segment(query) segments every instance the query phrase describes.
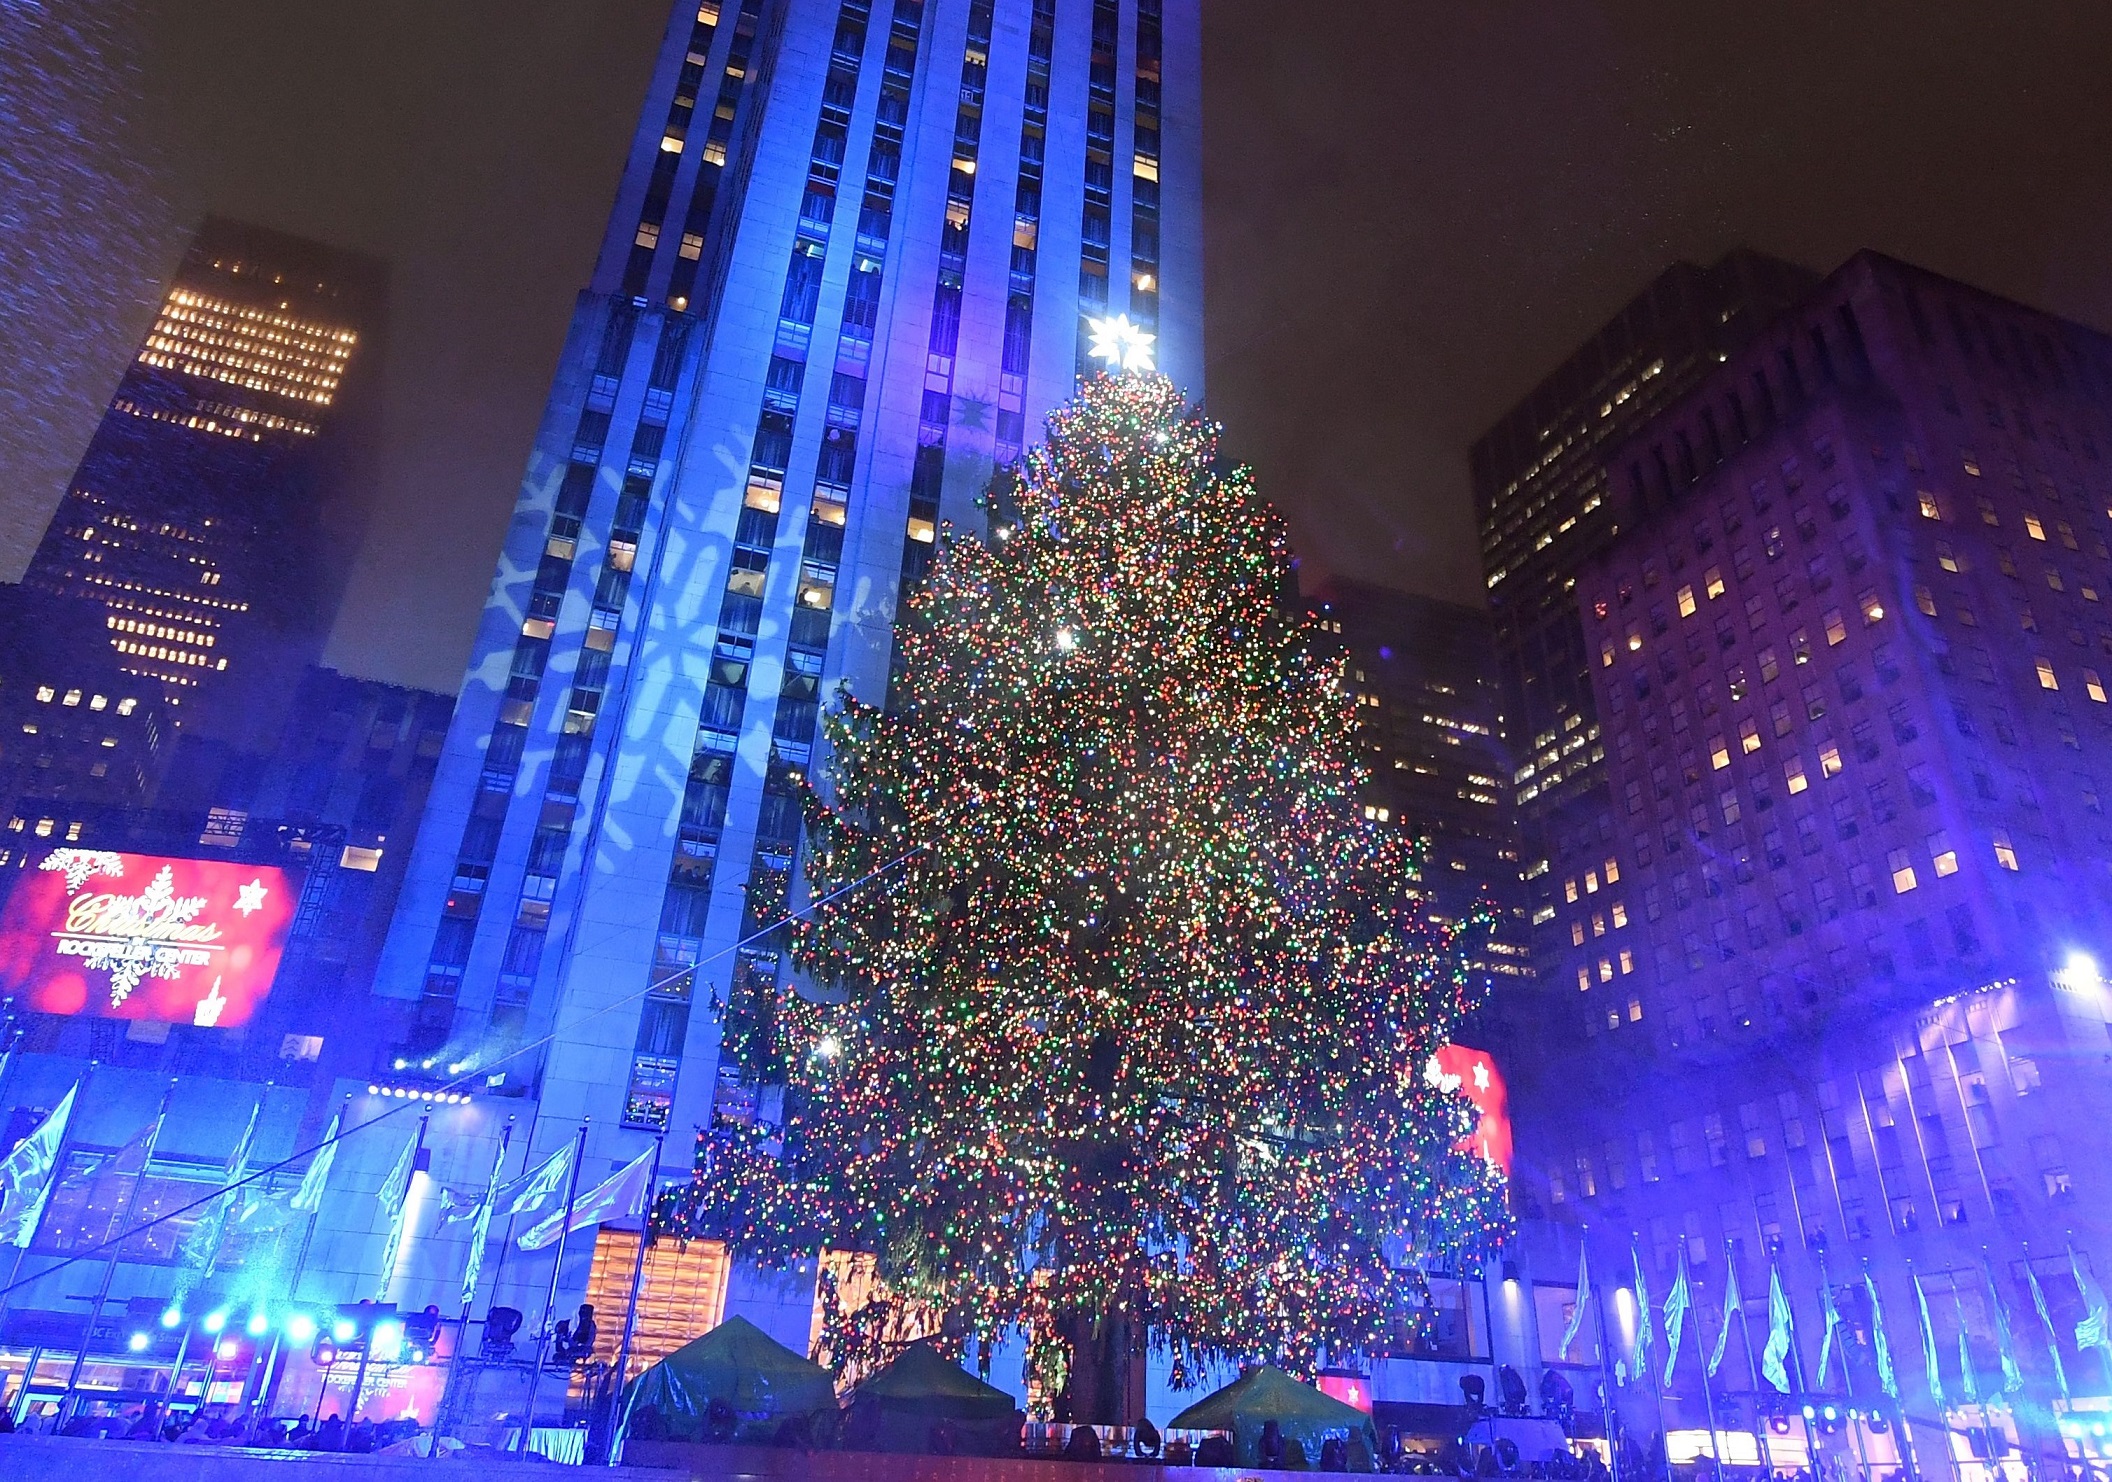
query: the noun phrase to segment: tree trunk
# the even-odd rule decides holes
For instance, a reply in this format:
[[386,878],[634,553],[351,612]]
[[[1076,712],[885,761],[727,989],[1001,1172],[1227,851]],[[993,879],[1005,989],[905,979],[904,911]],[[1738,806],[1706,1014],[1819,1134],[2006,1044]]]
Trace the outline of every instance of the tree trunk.
[[1097,1317],[1093,1314],[1074,1314],[1061,1325],[1071,1353],[1067,1384],[1055,1403],[1056,1417],[1074,1423],[1131,1425],[1145,1414],[1146,1345],[1144,1329],[1126,1316]]

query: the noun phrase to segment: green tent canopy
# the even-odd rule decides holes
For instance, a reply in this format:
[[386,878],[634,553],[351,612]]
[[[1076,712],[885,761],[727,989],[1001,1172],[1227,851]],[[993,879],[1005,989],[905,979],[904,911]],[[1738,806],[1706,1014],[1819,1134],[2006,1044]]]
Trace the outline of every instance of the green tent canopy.
[[942,1426],[951,1433],[953,1447],[963,1454],[997,1455],[1018,1447],[1020,1416],[1013,1396],[971,1376],[943,1356],[929,1339],[913,1342],[885,1368],[859,1385],[850,1397],[846,1444],[860,1450],[919,1451],[929,1448],[934,1430]]
[[1377,1443],[1370,1417],[1354,1407],[1337,1400],[1271,1366],[1259,1366],[1181,1412],[1168,1422],[1167,1429],[1227,1432],[1232,1436],[1239,1465],[1260,1465],[1258,1450],[1262,1429],[1273,1419],[1285,1440],[1298,1439],[1308,1464],[1318,1461],[1321,1444],[1331,1435],[1362,1437],[1366,1456],[1376,1455]]
[[725,1400],[745,1430],[768,1427],[787,1417],[836,1410],[835,1384],[829,1372],[775,1341],[749,1321],[736,1315],[646,1369],[628,1388],[625,1403],[631,1412],[652,1405],[666,1423],[668,1436],[680,1439],[699,1435],[713,1400]]

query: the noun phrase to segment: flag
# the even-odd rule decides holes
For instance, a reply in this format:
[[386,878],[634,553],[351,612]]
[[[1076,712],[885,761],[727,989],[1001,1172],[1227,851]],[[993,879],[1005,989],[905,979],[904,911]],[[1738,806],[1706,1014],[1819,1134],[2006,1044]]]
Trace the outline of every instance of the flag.
[[1913,1275],[1913,1280],[1918,1309],[1919,1321],[1923,1343],[1927,1385],[1932,1403],[1940,1410],[1945,1404],[1937,1344],[1924,1288],[1918,1275]]
[[2086,1314],[2075,1330],[2075,1340],[2079,1349],[2099,1348],[2106,1353],[2108,1360],[2112,1360],[2112,1323],[2108,1323],[2107,1301],[2103,1291],[2084,1269],[2072,1245],[2069,1250],[2071,1265]]
[[571,1166],[576,1139],[569,1140],[541,1164],[500,1189],[495,1197],[495,1217],[501,1219],[539,1213],[554,1202],[561,1203]]
[[312,1214],[320,1209],[337,1149],[342,1112],[334,1116],[317,1151],[312,1158],[289,1204],[293,1211]]
[[2016,1350],[2010,1322],[1996,1280],[1991,1258],[1983,1251],[1983,1268],[1990,1294],[1990,1304],[2002,1377],[2001,1393],[2008,1395],[2020,1394],[2026,1385]]
[[2056,1385],[2063,1399],[2070,1398],[2070,1390],[2063,1363],[2056,1329],[2043,1291],[2027,1256],[2025,1267],[2028,1282],[2034,1305],[2047,1339]]
[[407,1198],[421,1137],[415,1130],[396,1162],[385,1178],[378,1193],[378,1199],[382,1209],[389,1217],[389,1232],[384,1246],[377,1300],[385,1300],[406,1230]]
[[[246,1178],[262,1104],[261,1098],[254,1106],[243,1133],[223,1168],[222,1189],[228,1191],[209,1205],[180,1247],[179,1253],[181,1264],[185,1271],[199,1278],[209,1275],[221,1245],[228,1212],[234,1200],[235,1187]],[[188,1281],[180,1275],[177,1284],[179,1294],[187,1289]]]
[[1962,1401],[1967,1404],[1977,1404],[1979,1400],[1978,1386],[1972,1363],[1968,1333],[1960,1299],[1954,1286],[1954,1316],[1958,1326],[1958,1338],[1960,1369],[1960,1380]]
[[465,1312],[472,1308],[493,1212],[500,1190],[500,1173],[506,1159],[507,1139],[502,1139],[493,1164],[485,1197],[477,1206],[463,1278],[462,1303]]
[[1631,1248],[1635,1277],[1635,1295],[1638,1313],[1636,1338],[1631,1371],[1639,1381],[1650,1372],[1652,1351],[1655,1345],[1656,1311],[1652,1304],[1638,1242],[1632,1239]]
[[1722,1325],[1717,1339],[1706,1366],[1706,1374],[1712,1378],[1719,1370],[1726,1352],[1731,1323],[1734,1317],[1743,1318],[1742,1297],[1739,1289],[1735,1258],[1726,1255],[1727,1283],[1724,1299]]
[[1872,1315],[1872,1340],[1875,1363],[1882,1391],[1887,1396],[1896,1400],[1900,1393],[1888,1338],[1885,1328],[1880,1297],[1874,1278],[1865,1263],[1865,1284]]
[[1579,1333],[1583,1325],[1590,1296],[1590,1280],[1588,1268],[1588,1250],[1580,1244],[1580,1261],[1576,1294],[1572,1312],[1563,1334],[1560,1349],[1562,1356],[1566,1359],[1569,1350]]
[[1679,1253],[1675,1282],[1668,1295],[1663,1310],[1667,1355],[1663,1382],[1667,1387],[1671,1384],[1676,1366],[1686,1318],[1691,1305],[1691,1293],[1687,1273],[1685,1252],[1683,1243]]
[[566,1233],[603,1222],[641,1217],[649,1199],[654,1153],[651,1148],[590,1191],[578,1197],[572,1204],[569,1221],[562,1207],[528,1229],[516,1242],[523,1251],[535,1251],[555,1243]]
[[[1825,1276],[1822,1262],[1819,1292],[1823,1325],[1822,1342],[1816,1374],[1816,1384],[1822,1391],[1825,1386],[1837,1330],[1843,1321],[1833,1289]],[[1844,1380],[1846,1376],[1846,1360],[1844,1355]]]
[[1769,1308],[1769,1331],[1762,1357],[1762,1373],[1769,1383],[1781,1393],[1788,1394],[1792,1387],[1786,1364],[1792,1345],[1791,1309],[1780,1275],[1779,1266],[1771,1262],[1768,1304]]
[[38,1126],[0,1162],[0,1244],[26,1247],[31,1243],[56,1176],[58,1154],[64,1139],[79,1086],[77,1082]]

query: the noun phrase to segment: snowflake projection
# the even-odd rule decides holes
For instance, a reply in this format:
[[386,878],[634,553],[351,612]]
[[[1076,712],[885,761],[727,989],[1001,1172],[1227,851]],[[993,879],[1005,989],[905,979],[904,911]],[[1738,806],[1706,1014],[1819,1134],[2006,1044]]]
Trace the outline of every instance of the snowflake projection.
[[122,877],[123,872],[122,855],[108,851],[74,848],[60,848],[46,856],[39,866],[40,871],[63,872],[69,892],[77,892],[90,876]]
[[159,933],[169,927],[189,922],[208,904],[205,897],[175,897],[173,890],[173,872],[165,865],[133,904],[130,914],[131,931],[83,954],[86,968],[110,972],[111,1007],[120,1007],[143,979],[150,976],[165,981],[179,981],[184,964],[182,950],[161,939]]

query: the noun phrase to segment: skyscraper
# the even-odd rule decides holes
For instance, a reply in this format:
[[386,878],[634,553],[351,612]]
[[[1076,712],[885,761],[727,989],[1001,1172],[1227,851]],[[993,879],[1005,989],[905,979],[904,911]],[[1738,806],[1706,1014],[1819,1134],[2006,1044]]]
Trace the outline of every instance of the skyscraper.
[[592,1114],[597,1167],[665,1128],[686,1135],[756,1104],[718,1049],[727,1002],[771,991],[781,972],[774,945],[741,945],[797,866],[799,780],[816,761],[817,716],[838,686],[884,699],[898,599],[926,571],[941,523],[984,529],[977,500],[1088,366],[1087,319],[1124,314],[1156,336],[1161,368],[1200,392],[1200,44],[1197,0],[682,0],[667,30],[591,284],[579,299],[379,974],[378,992],[417,999],[420,1044],[475,1057],[564,1028],[560,1040],[505,1072],[534,1086],[543,1114],[538,1149],[567,1136],[565,1119]]
[[24,577],[26,589],[94,602],[120,669],[160,687],[175,727],[249,739],[253,721],[269,727],[273,703],[320,654],[365,524],[349,462],[357,455],[357,423],[372,410],[386,303],[386,268],[371,259],[244,223],[210,217],[195,236]]
[[1816,274],[1742,249],[1705,268],[1681,261],[1668,268],[1484,435],[1471,450],[1471,469],[1488,599],[1497,634],[1510,745],[1517,764],[1517,802],[1530,834],[1545,830],[1558,809],[1600,784],[1598,729],[1572,597],[1575,575],[1614,537],[1619,521],[1602,464],[1607,450],[1680,396],[1816,281]]
[[1307,610],[1323,631],[1336,635],[1348,652],[1348,679],[1359,708],[1365,764],[1372,770],[1362,805],[1372,822],[1415,829],[1430,841],[1420,884],[1431,916],[1453,926],[1486,909],[1492,913],[1489,930],[1470,933],[1469,968],[1502,997],[1530,971],[1530,939],[1500,700],[1489,618],[1477,609],[1335,579],[1307,598]]
[[[1924,1466],[1950,1448],[1921,1418],[1994,1390],[1959,1366],[1994,1366],[2014,1322],[2035,1405],[2057,1390],[2102,1396],[2112,1377],[2074,1337],[2089,1304],[2076,1274],[2112,1261],[2112,1167],[2093,1133],[2112,1112],[2101,1067],[2112,1022],[2112,910],[2103,791],[2112,783],[2112,338],[1871,253],[1861,253],[1601,459],[1620,535],[1577,576],[1578,619],[1607,750],[1608,826],[1558,842],[1548,877],[1559,959],[1545,972],[1547,1045],[1539,1073],[1517,1078],[1521,1182],[1529,1204],[1603,1230],[1636,1231],[1663,1284],[1683,1251],[1705,1307],[1733,1268],[1756,1295],[1778,1260],[1809,1324],[1822,1279],[1840,1283],[1840,1308],[1867,1331],[1866,1270],[1883,1293],[1894,1353],[1913,1349],[1916,1276],[1935,1302],[1926,1364],[1900,1364]],[[1835,1396],[1879,1391],[1860,1343],[1851,1369],[1811,1385]],[[1951,1413],[1951,1426],[2034,1423]]]

